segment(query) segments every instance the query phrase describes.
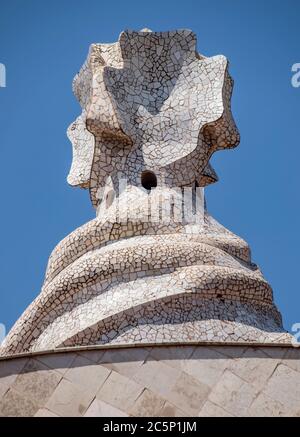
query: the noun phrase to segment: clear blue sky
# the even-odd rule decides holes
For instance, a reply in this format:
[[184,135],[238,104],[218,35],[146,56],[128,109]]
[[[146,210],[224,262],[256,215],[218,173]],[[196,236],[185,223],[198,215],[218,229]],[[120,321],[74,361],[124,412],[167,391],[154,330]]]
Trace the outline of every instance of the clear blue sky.
[[65,180],[71,161],[71,147],[65,133],[67,126],[81,111],[72,93],[71,81],[86,57],[89,45],[94,42],[114,42],[122,30],[128,28],[137,30],[146,27],[156,30],[168,30],[176,28],[190,28],[198,35],[198,51],[208,56],[222,54],[229,58],[235,85],[232,108],[241,136],[241,146],[236,150],[220,152],[214,156],[212,162],[220,178],[219,182],[206,190],[209,211],[225,226],[248,241],[252,249],[254,261],[258,263],[273,287],[276,302],[283,315],[285,327],[289,330],[293,323],[300,322],[299,257],[300,238],[299,231],[300,89],[291,87],[291,66],[300,61],[300,0],[175,0],[128,1],[79,0],[1,0],[0,15],[0,62],[7,66],[7,88],[0,88],[1,202],[0,224],[1,228],[1,289],[0,322],[9,328],[39,292],[42,283],[49,254],[57,242],[77,227],[95,217],[87,192],[69,187]]

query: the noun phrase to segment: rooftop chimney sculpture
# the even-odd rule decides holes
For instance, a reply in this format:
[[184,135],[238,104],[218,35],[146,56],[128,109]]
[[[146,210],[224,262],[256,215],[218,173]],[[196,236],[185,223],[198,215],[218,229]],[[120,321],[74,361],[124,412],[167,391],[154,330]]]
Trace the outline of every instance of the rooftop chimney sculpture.
[[1,351],[5,355],[75,346],[103,345],[176,344],[203,342],[245,343],[289,343],[290,337],[282,328],[281,316],[274,304],[272,290],[257,266],[252,263],[248,245],[214,220],[208,213],[204,204],[203,187],[218,180],[209,160],[217,150],[237,147],[239,135],[231,114],[230,103],[233,82],[228,71],[228,60],[223,56],[206,57],[196,52],[196,36],[189,30],[154,32],[145,29],[139,32],[131,31],[122,32],[118,42],[111,44],[92,44],[86,61],[73,81],[73,90],[82,108],[82,113],[68,129],[68,135],[73,145],[73,161],[68,181],[71,185],[89,189],[91,200],[97,211],[97,217],[73,232],[60,242],[50,256],[45,279],[41,292],[16,323],[7,337]]

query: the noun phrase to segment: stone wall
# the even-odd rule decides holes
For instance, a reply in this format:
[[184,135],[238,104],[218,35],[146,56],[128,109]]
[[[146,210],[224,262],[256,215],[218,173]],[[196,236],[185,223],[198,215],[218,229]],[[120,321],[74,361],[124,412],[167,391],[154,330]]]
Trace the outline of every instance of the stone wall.
[[233,346],[198,345],[194,346],[174,346],[123,348],[116,349],[99,347],[89,350],[78,348],[72,350],[42,354],[35,353],[13,358],[3,358],[0,362],[0,416],[103,416],[107,417],[122,416],[300,416],[300,350],[292,347],[266,346],[249,347],[245,346]]

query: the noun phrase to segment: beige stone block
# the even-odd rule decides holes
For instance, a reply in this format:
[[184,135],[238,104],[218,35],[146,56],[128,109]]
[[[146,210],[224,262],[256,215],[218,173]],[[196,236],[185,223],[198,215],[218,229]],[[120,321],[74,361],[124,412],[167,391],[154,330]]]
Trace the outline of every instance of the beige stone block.
[[13,389],[27,397],[30,397],[40,408],[43,407],[55,389],[62,378],[62,375],[55,371],[50,369],[42,363],[34,359],[29,359],[22,370],[22,373],[19,374],[12,385]]
[[224,371],[226,367],[228,367],[232,359],[229,359],[223,355],[211,348],[203,347],[200,348],[196,348],[190,359],[182,360],[181,365],[182,370],[186,373],[192,376],[202,383],[206,384],[210,387],[213,387],[220,378]]
[[212,390],[209,396],[209,400],[234,415],[239,416],[246,416],[249,408],[254,399],[257,394],[257,390],[250,384],[246,382],[228,370],[225,370],[221,378]]
[[283,364],[279,364],[275,371],[269,380],[264,390],[265,394],[274,400],[282,404],[292,413],[300,410],[300,373],[289,367]]
[[45,408],[56,414],[60,416],[67,417],[74,417],[83,416],[89,406],[94,398],[94,394],[89,390],[85,390],[77,385],[63,378],[46,404]]
[[136,400],[142,392],[144,388],[144,386],[137,383],[131,379],[112,371],[96,395],[97,399],[103,400],[105,402],[117,408],[122,410],[127,411],[133,406]]
[[151,391],[146,388],[139,397],[130,411],[129,410],[130,415],[137,417],[155,417],[159,416],[159,414],[166,400]]
[[166,401],[159,413],[159,417],[186,417],[187,415],[188,414],[184,412],[172,404]]
[[108,404],[98,399],[95,399],[91,404],[88,409],[84,415],[84,417],[128,417],[128,414],[123,411]]
[[144,363],[146,359],[149,354],[150,348],[126,348],[122,349],[117,349],[107,350],[100,359],[99,363],[108,368],[114,370],[119,373],[125,376],[130,377],[135,375],[140,366]]
[[135,381],[144,386],[148,388],[154,392],[159,394],[164,397],[170,392],[181,373],[180,370],[173,367],[167,365],[163,362],[155,360],[150,356],[145,363],[140,366],[134,376]]
[[217,352],[226,356],[229,358],[240,358],[244,353],[247,348],[247,346],[241,346],[237,345],[229,346],[223,345],[225,346],[216,346],[212,345],[211,348],[212,348]]
[[34,417],[59,417],[58,415],[52,412],[51,411],[44,408],[43,409],[39,409],[35,415]]
[[169,402],[170,402],[189,415],[194,416],[198,414],[202,406],[206,400],[210,392],[210,388],[206,385],[200,382],[191,376],[184,373],[181,373],[180,377],[177,380],[172,389],[168,394],[167,398]]
[[0,398],[3,397],[15,380],[20,372],[27,362],[29,360],[26,358],[19,358],[15,359],[10,359],[0,360]]
[[27,358],[14,358],[12,359],[6,359],[0,360],[0,378],[1,382],[4,378],[11,376],[9,375],[15,375],[19,373],[23,368],[29,359]]
[[98,350],[82,350],[78,351],[78,354],[95,363],[99,363],[105,352],[105,350],[100,349]]
[[272,358],[264,353],[261,349],[257,348],[248,348],[244,353],[242,357],[238,360],[231,360],[230,364],[228,367],[231,372],[238,376],[242,379],[253,385],[257,390],[261,390],[265,385],[268,379],[274,371],[278,363],[278,358]]
[[8,383],[2,383],[0,380],[0,399],[2,398],[9,389],[10,388],[10,384]]
[[105,367],[99,364],[95,364],[81,355],[77,355],[70,368],[66,372],[64,377],[75,384],[91,391],[95,394],[103,384],[109,375],[111,371]]
[[285,406],[281,403],[267,396],[263,393],[260,393],[258,397],[254,401],[250,407],[248,411],[249,416],[256,417],[278,417],[286,415],[288,412]]
[[285,417],[300,417],[300,408],[298,407],[295,408],[287,413],[286,412]]
[[9,389],[4,396],[0,401],[0,417],[29,417],[33,416],[37,411],[39,407],[38,404],[31,399],[19,393],[12,389]]
[[259,349],[261,351],[272,358],[280,360],[285,357],[289,349],[288,347],[269,346],[260,346]]
[[77,355],[75,353],[71,352],[66,352],[68,353],[54,353],[42,355],[37,355],[36,359],[44,364],[48,367],[55,370],[63,375],[65,374],[68,369],[71,365]]
[[282,363],[288,366],[294,370],[298,372],[300,372],[300,347],[295,348],[293,347],[289,348],[287,348],[286,353],[282,361]]
[[[162,361],[169,365],[174,367],[178,367],[178,363],[179,363],[183,360],[190,358],[196,348],[195,346],[164,346],[162,347],[153,347],[151,351],[151,356],[157,360]],[[200,345],[197,349],[202,347]]]
[[233,415],[229,413],[225,410],[224,409],[208,400],[205,403],[200,411],[201,412],[197,415],[200,417],[233,417]]

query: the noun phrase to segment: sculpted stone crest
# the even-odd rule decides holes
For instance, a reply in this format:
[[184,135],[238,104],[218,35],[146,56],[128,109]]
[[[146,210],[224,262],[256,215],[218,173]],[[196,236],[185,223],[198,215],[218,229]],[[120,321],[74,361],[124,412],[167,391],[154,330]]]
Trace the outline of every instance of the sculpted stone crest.
[[[73,81],[73,90],[82,108],[82,113],[68,129],[68,135],[73,145],[73,160],[68,180],[71,185],[89,189],[91,200],[97,211],[97,217],[76,230],[59,243],[50,256],[44,285],[39,295],[17,322],[6,339],[1,351],[3,355],[73,346],[105,344],[119,345],[210,342],[251,343],[290,342],[290,337],[282,328],[281,317],[273,301],[272,290],[257,266],[252,262],[248,245],[213,219],[205,209],[199,212],[194,204],[200,197],[203,201],[203,187],[218,179],[209,162],[213,152],[239,145],[239,135],[231,114],[230,102],[233,83],[228,71],[228,60],[223,56],[205,57],[196,51],[196,36],[189,30],[154,32],[145,29],[139,32],[125,30],[114,44],[92,44],[87,60]],[[202,213],[202,221],[191,224],[179,211],[182,205],[181,192],[190,187],[194,217]],[[169,220],[150,219],[148,214],[142,214],[151,199],[163,210],[171,197]],[[124,221],[116,213],[116,204],[119,213],[128,212]],[[120,180],[126,180],[126,187],[120,187]]]
[[108,178],[125,177],[129,182],[138,186],[140,182],[140,174],[143,169],[154,170],[161,186],[163,184],[178,186],[190,185],[196,181],[202,186],[216,180],[216,176],[208,161],[215,151],[236,146],[239,141],[239,135],[231,115],[230,104],[232,81],[228,72],[228,60],[223,56],[207,58],[196,52],[196,37],[190,30],[177,31],[153,33],[149,31],[140,32],[126,31],[121,34],[118,42],[113,44],[93,44],[90,49],[87,61],[73,81],[73,89],[83,109],[82,115],[70,126],[68,133],[74,147],[74,160],[68,180],[71,185],[90,186],[93,204],[97,205],[98,201],[96,194],[97,188],[106,184]]

